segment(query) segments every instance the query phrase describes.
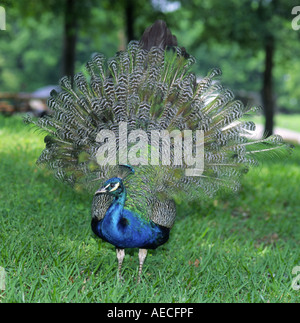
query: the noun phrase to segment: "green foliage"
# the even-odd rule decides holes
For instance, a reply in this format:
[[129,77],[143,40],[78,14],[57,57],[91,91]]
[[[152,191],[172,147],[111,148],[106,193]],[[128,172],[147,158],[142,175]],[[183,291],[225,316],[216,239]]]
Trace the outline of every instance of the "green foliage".
[[[44,14],[39,22],[32,18],[28,18],[26,26],[22,25],[16,18],[18,14],[13,10],[8,10],[8,18],[7,31],[1,34],[0,45],[1,50],[0,55],[0,86],[2,91],[32,91],[43,85],[52,84],[56,84],[59,74],[60,65],[59,61],[61,54],[60,48],[61,46],[61,34],[59,29],[53,29],[53,15],[49,14]],[[10,22],[15,20],[15,24]]]
[[124,261],[123,274],[126,281],[122,284],[117,279],[117,262],[114,248],[94,236],[90,229],[90,209],[92,197],[72,190],[67,186],[55,181],[49,172],[36,166],[35,162],[44,146],[43,135],[23,125],[21,117],[6,118],[0,115],[0,240],[0,266],[6,269],[6,291],[0,291],[0,302],[215,302],[299,302],[299,292],[291,288],[293,277],[292,268],[300,264],[299,249],[299,216],[300,146],[288,160],[274,163],[265,163],[261,168],[252,170],[244,177],[242,189],[237,195],[223,194],[210,200],[205,197],[196,203],[178,205],[178,215],[168,243],[154,251],[150,251],[146,260],[141,285],[136,285],[138,258],[136,251],[128,251]]
[[[264,53],[262,48],[267,36],[272,35],[277,41],[274,70],[274,84],[278,107],[283,111],[299,112],[300,95],[299,86],[299,70],[298,57],[300,56],[299,31],[294,31],[291,26],[292,19],[291,8],[298,3],[279,0],[275,1],[237,0],[224,1],[220,0],[195,0],[181,1],[181,7],[173,12],[162,12],[152,6],[150,0],[136,1],[108,1],[91,0],[78,2],[76,9],[78,16],[79,34],[76,59],[76,72],[84,69],[84,65],[94,52],[101,52],[108,56],[113,56],[115,52],[126,45],[126,6],[131,3],[135,38],[140,38],[144,28],[157,19],[165,19],[182,46],[198,59],[197,75],[203,76],[213,67],[220,67],[223,71],[223,82],[236,92],[242,90],[256,92],[259,97],[262,84],[262,75],[264,68]],[[63,44],[63,21],[66,1],[52,0],[38,2],[34,0],[22,1],[7,1],[1,1],[7,12],[7,30],[0,33],[0,83],[1,91],[32,91],[45,85],[56,84],[61,76]]]
[[[274,78],[275,88],[275,94],[279,108],[284,111],[299,112],[299,89],[297,88],[299,73],[297,58],[300,52],[299,39],[299,32],[292,29],[291,24],[293,17],[290,10],[297,5],[297,1],[290,1],[278,0],[274,1],[238,0],[223,1],[219,0],[190,0],[182,2],[182,10],[174,13],[179,23],[179,32],[185,36],[179,38],[186,42],[185,47],[192,49],[196,52],[201,64],[207,68],[207,64],[217,64],[224,72],[224,82],[234,89],[239,90],[255,91],[259,92],[262,86],[262,79],[264,68],[264,48],[267,43],[274,40],[275,46]],[[185,12],[183,20],[181,11]],[[202,75],[206,74],[199,68]]]

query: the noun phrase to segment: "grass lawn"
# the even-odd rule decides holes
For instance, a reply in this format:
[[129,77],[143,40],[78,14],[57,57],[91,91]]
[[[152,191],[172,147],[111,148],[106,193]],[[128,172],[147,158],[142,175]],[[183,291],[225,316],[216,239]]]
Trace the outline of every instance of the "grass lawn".
[[90,228],[90,209],[92,197],[74,190],[52,178],[51,173],[36,167],[35,162],[43,147],[43,136],[23,126],[21,117],[0,117],[0,266],[6,270],[6,289],[0,292],[0,302],[299,302],[300,292],[292,289],[292,282],[296,275],[292,273],[293,268],[300,265],[300,254],[299,250],[300,234],[299,216],[300,212],[300,147],[296,147],[290,159],[283,162],[266,163],[261,168],[252,170],[244,177],[241,191],[235,195],[228,194],[191,204],[183,203],[178,205],[178,217],[168,243],[154,251],[150,251],[145,262],[143,278],[140,285],[136,285],[138,262],[137,250],[127,250],[122,273],[126,281],[122,284],[117,279],[117,262],[114,247],[95,237]]
[[[275,117],[274,121],[275,127],[284,128],[288,129],[293,131],[300,132],[300,114],[276,114]],[[263,116],[259,115],[260,116],[256,116],[249,118],[252,120],[256,123],[259,124],[264,124],[265,120]]]

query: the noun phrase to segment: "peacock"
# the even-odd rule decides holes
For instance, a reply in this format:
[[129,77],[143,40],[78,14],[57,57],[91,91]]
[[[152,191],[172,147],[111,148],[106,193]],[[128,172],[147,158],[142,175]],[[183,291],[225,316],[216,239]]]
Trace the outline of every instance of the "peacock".
[[116,53],[114,57],[107,59],[103,54],[94,54],[87,63],[85,70],[75,75],[73,79],[64,76],[59,83],[61,89],[52,91],[47,103],[52,113],[39,119],[27,117],[25,121],[36,126],[46,132],[45,147],[38,160],[37,164],[46,164],[53,172],[56,178],[70,184],[76,189],[85,189],[93,195],[91,228],[95,235],[115,246],[118,264],[118,276],[122,278],[122,265],[126,248],[139,248],[138,282],[141,278],[143,264],[149,249],[155,249],[167,242],[176,217],[175,199],[198,200],[204,195],[212,196],[219,190],[237,191],[240,186],[240,178],[252,166],[258,165],[266,156],[275,156],[288,153],[291,148],[277,135],[253,141],[251,135],[255,129],[255,124],[243,116],[256,112],[257,108],[244,105],[241,101],[235,99],[232,91],[222,86],[218,79],[222,71],[218,68],[211,69],[206,77],[198,80],[192,69],[197,60],[183,48],[178,46],[176,37],[172,34],[164,21],[159,20],[145,30],[140,41],[130,41],[126,49]]

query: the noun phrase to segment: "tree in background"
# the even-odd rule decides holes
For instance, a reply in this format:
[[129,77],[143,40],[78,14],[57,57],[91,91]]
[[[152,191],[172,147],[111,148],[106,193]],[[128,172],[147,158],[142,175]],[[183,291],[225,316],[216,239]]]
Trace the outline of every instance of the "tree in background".
[[[144,29],[158,19],[164,19],[180,41],[180,46],[186,46],[189,52],[199,58],[200,63],[196,71],[199,76],[206,73],[209,68],[221,64],[224,71],[223,81],[230,87],[261,92],[267,121],[266,127],[268,134],[272,132],[274,107],[276,102],[287,111],[295,111],[300,104],[299,71],[297,59],[300,55],[299,37],[300,33],[291,29],[291,22],[294,16],[291,15],[292,4],[287,4],[282,0],[155,0],[84,0],[46,0],[42,1],[30,0],[22,1],[2,0],[1,4],[6,8],[8,30],[0,33],[0,85],[2,90],[11,91],[30,91],[47,84],[56,84],[60,76],[73,75],[75,71],[82,70],[85,63],[93,52],[101,52],[110,57],[118,50],[123,50],[129,40],[139,39]],[[279,99],[274,95],[275,89]]]
[[[193,21],[202,20],[204,24],[198,39],[203,42],[210,42],[214,40],[220,43],[238,43],[242,48],[246,48],[252,50],[254,56],[258,51],[263,50],[265,56],[262,88],[261,90],[265,116],[265,132],[267,136],[273,134],[273,123],[275,100],[274,92],[273,75],[275,61],[274,60],[276,50],[285,43],[285,35],[282,31],[288,22],[289,25],[291,21],[291,11],[294,5],[284,0],[232,0],[228,1],[218,0],[188,0],[181,3],[191,12]],[[195,46],[200,45],[196,43]]]
[[[98,34],[107,32],[111,29],[122,26],[125,31],[127,42],[136,38],[141,34],[140,30],[144,30],[146,24],[150,24],[157,19],[165,18],[163,13],[154,9],[150,0],[143,0],[139,1],[129,0],[120,1],[96,0],[87,0],[83,1],[73,0],[44,0],[42,1],[30,0],[15,2],[6,0],[6,5],[11,7],[18,11],[19,17],[24,20],[33,17],[39,21],[46,13],[52,13],[55,21],[55,28],[62,21],[63,28],[62,61],[61,75],[73,76],[75,72],[76,51],[79,33],[84,31],[88,34],[98,28]],[[95,9],[108,12],[113,19],[112,24],[105,26],[99,22],[95,22],[91,17]]]
[[33,17],[39,21],[46,13],[53,13],[54,17],[54,23],[59,22],[61,17],[63,22],[63,35],[62,58],[62,75],[65,75],[73,77],[75,71],[76,49],[79,28],[89,28],[91,9],[96,6],[100,6],[100,0],[87,0],[83,1],[69,0],[46,0],[40,1],[30,0],[13,2],[12,6],[18,10],[21,18],[25,19],[29,17]]

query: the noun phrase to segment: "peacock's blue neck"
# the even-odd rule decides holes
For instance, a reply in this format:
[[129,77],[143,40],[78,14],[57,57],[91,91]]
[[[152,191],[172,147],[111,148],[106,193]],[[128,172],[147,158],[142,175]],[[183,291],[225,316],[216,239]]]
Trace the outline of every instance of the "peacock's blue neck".
[[127,194],[126,193],[125,187],[124,187],[122,192],[115,197],[113,201],[112,205],[115,204],[122,205],[120,206],[124,207],[126,199]]
[[103,220],[104,224],[107,226],[116,230],[118,226],[118,224],[121,219],[123,215],[123,211],[126,199],[126,192],[125,187],[122,192],[116,196],[115,197],[112,203],[108,209]]

